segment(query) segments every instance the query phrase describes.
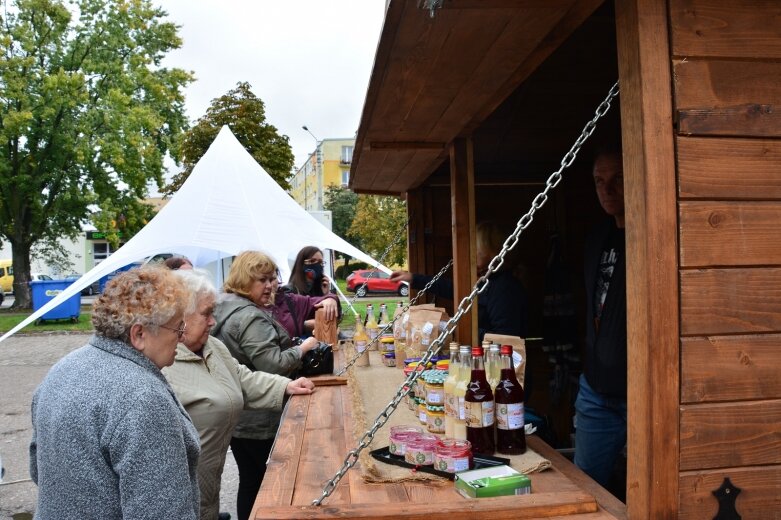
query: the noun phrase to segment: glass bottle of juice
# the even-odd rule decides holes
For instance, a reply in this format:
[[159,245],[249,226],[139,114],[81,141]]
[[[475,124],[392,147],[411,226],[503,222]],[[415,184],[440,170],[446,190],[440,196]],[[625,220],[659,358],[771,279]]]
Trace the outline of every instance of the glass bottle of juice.
[[494,431],[494,395],[487,380],[484,366],[483,351],[482,346],[472,347],[472,357],[470,381],[467,387],[465,395],[465,415],[467,430],[467,439],[472,445],[474,452],[491,455],[495,452]]
[[488,352],[485,357],[485,367],[487,379],[489,384],[494,391],[500,379],[501,366],[500,355],[500,346],[497,344],[490,344]]
[[406,357],[407,331],[407,326],[409,319],[409,312],[404,312],[400,319],[395,323],[394,334],[395,344],[396,366],[400,368],[404,368],[404,361]]
[[371,304],[367,304],[366,311],[367,309],[367,317],[365,325],[366,331],[369,337],[369,341],[373,341],[377,338],[378,332],[378,324],[375,317],[374,312],[373,306]]
[[466,389],[470,379],[471,348],[467,345],[461,345],[459,348],[459,371],[454,392],[454,397],[458,406],[458,415],[454,417],[454,426],[453,437],[460,440],[466,440],[467,436],[465,413],[465,399]]
[[523,454],[526,450],[526,445],[524,423],[524,391],[516,376],[513,366],[511,345],[502,345],[500,361],[501,365],[501,372],[500,379],[495,392],[497,431],[496,429],[497,443],[496,448],[499,453],[506,454]]
[[459,351],[457,342],[451,342],[449,348],[450,357],[448,368],[448,376],[444,383],[445,401],[445,433],[446,437],[453,437],[454,429],[454,420],[458,413],[458,402],[454,392],[459,373]]
[[355,332],[353,336],[353,342],[356,353],[362,353],[362,355],[356,359],[355,366],[369,366],[369,354],[365,352],[368,347],[369,339],[364,328],[360,315],[356,318]]

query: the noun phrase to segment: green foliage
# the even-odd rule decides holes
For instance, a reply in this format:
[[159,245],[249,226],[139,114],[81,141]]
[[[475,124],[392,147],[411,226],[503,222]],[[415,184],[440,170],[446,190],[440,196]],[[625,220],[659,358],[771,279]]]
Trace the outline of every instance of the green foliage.
[[369,267],[366,263],[362,262],[357,262],[357,263],[341,265],[335,269],[334,274],[335,279],[340,280],[344,280],[350,274],[356,270],[363,269],[368,269]]
[[[406,230],[405,226],[407,219],[406,202],[395,197],[368,195],[361,195],[356,206],[355,215],[349,233],[360,238],[363,250],[368,254],[378,260],[389,245],[397,240],[400,235],[406,238]],[[402,238],[391,249],[382,261],[386,265],[402,264],[406,261],[407,251],[406,239]]]
[[[332,212],[332,231],[337,235],[361,250],[361,243],[358,237],[350,233],[350,229],[352,225],[358,201],[358,195],[346,188],[340,186],[332,185],[327,188],[325,192],[324,209]],[[348,261],[351,257],[341,252],[335,251],[336,254]]]
[[[149,0],[80,0],[72,3],[73,15],[61,0],[3,0],[5,17],[0,23],[0,237],[10,242],[14,252],[14,269],[24,283],[29,276],[29,253],[34,243],[77,234],[97,203],[108,213],[124,214],[127,235],[139,229],[149,212],[132,201],[145,197],[149,180],[163,186],[163,160],[168,151],[176,152],[176,142],[187,124],[182,88],[192,80],[189,72],[163,67],[160,62],[169,51],[182,45],[175,25],[164,20],[165,13]],[[23,282],[15,306],[29,306],[29,290]]]
[[180,150],[184,166],[184,170],[175,176],[170,185],[165,188],[165,194],[170,195],[176,192],[190,175],[194,166],[205,153],[223,126],[227,125],[242,145],[282,188],[286,190],[290,189],[288,178],[294,163],[294,157],[287,136],[279,134],[277,128],[266,122],[265,105],[251,90],[251,86],[245,82],[239,82],[237,87],[220,97],[213,100],[205,115],[185,134]]

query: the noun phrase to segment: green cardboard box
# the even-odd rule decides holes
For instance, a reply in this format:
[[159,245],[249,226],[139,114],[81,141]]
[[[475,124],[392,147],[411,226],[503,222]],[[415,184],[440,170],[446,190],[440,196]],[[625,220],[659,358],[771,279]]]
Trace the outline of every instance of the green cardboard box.
[[510,495],[531,494],[531,481],[527,476],[506,465],[502,465],[493,467],[461,472],[455,475],[455,487],[459,493],[468,498],[477,498]]

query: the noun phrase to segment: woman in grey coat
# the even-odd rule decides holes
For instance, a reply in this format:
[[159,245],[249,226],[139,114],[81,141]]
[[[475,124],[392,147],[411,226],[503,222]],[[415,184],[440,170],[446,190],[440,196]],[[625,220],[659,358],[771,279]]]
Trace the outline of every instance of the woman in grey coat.
[[199,496],[196,469],[199,453],[198,433],[160,370],[173,363],[178,341],[186,331],[183,316],[191,296],[181,280],[172,272],[162,267],[143,267],[122,273],[111,281],[94,305],[92,319],[96,333],[85,346],[67,355],[53,367],[34,394],[32,405],[33,436],[30,447],[30,473],[39,488],[36,520],[161,519],[196,520],[199,516]]

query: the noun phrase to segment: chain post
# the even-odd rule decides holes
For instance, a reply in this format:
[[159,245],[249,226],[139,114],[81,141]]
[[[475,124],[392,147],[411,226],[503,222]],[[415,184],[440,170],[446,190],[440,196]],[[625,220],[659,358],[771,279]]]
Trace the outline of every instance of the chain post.
[[[583,144],[592,134],[596,126],[596,122],[608,112],[612,99],[618,95],[620,83],[616,82],[610,90],[607,96],[596,109],[595,115],[584,127],[580,135],[562,160],[558,169],[548,177],[545,188],[534,200],[529,211],[520,218],[513,233],[506,239],[501,250],[490,262],[486,274],[479,278],[468,295],[460,301],[455,315],[448,320],[445,327],[431,344],[418,364],[424,368],[448,336],[453,333],[460,318],[471,309],[476,296],[483,291],[490,283],[489,277],[503,264],[505,255],[517,244],[520,234],[532,223],[534,214],[539,208],[535,203],[541,196],[543,201],[547,201],[547,195],[561,180],[561,172],[571,165]],[[390,403],[380,412],[371,428],[363,434],[356,448],[350,450],[341,467],[337,472],[326,484],[320,497],[311,503],[317,507],[331,494],[343,476],[357,462],[361,451],[371,443],[377,430],[382,427],[396,409],[404,394],[420,376],[421,371],[414,369],[400,386]]]

